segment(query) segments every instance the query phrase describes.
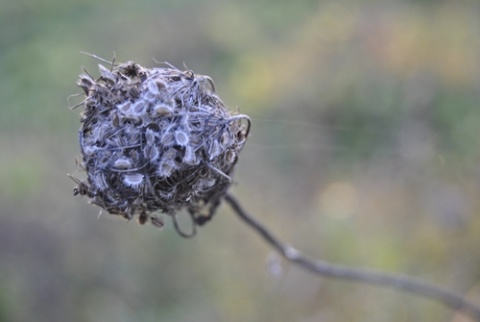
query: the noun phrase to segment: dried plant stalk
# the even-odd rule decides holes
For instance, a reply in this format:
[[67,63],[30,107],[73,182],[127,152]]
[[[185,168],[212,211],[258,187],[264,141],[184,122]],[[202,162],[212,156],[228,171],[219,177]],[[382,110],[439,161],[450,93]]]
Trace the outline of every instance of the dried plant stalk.
[[137,216],[141,225],[149,220],[156,226],[162,226],[162,221],[152,213],[159,212],[174,216],[179,209],[187,208],[195,224],[202,224],[212,217],[231,183],[232,172],[249,133],[250,121],[246,115],[230,113],[215,92],[214,84],[210,77],[172,68],[145,68],[133,62],[128,62],[108,68],[99,64],[100,77],[95,79],[87,72],[81,75],[77,83],[87,96],[82,103],[83,109],[79,139],[82,156],[82,165],[87,175],[86,181],[74,180],[78,183],[73,193],[88,197],[90,202],[113,214],[129,219]]
[[236,215],[268,244],[289,262],[298,266],[303,269],[322,276],[387,287],[403,291],[407,291],[417,295],[437,301],[445,306],[454,310],[458,310],[471,317],[476,321],[480,321],[480,307],[475,303],[471,302],[461,294],[442,287],[425,280],[404,274],[397,274],[356,267],[333,264],[326,261],[313,259],[306,256],[292,246],[281,241],[265,226],[247,212],[236,198],[227,192],[224,199],[229,204]]

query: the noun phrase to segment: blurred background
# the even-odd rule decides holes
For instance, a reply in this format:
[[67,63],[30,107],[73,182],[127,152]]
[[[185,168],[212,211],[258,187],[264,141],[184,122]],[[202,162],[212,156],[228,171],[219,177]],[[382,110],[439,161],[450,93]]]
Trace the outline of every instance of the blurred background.
[[238,164],[233,191],[246,208],[281,237],[312,256],[337,263],[415,275],[456,290],[480,305],[480,110],[480,5],[477,1],[337,0],[272,1],[168,0],[108,1],[6,0],[0,8],[0,321],[353,321],[470,321],[434,302],[395,291],[314,276],[280,260],[253,231],[239,221],[228,207],[222,206],[214,221],[199,230],[196,238],[187,241],[176,234],[169,223],[163,231],[103,214],[98,218],[99,209],[72,195],[74,183],[65,175],[77,171],[79,111],[68,108],[79,101],[66,99],[81,90],[74,85],[83,66],[96,77],[98,61],[79,52],[89,52],[110,60],[115,52],[118,62],[133,60],[147,67],[157,66],[154,59],[211,76],[222,99],[230,108],[252,116],[253,130]]

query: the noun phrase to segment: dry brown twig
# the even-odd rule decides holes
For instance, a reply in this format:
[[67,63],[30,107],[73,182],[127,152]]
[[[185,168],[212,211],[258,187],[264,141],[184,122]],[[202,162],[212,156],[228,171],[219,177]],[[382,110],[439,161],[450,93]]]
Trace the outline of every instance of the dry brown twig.
[[[238,217],[257,233],[289,262],[318,275],[383,286],[406,291],[435,300],[452,309],[462,311],[480,322],[480,307],[464,299],[462,295],[438,286],[424,280],[404,275],[332,264],[324,261],[310,259],[291,246],[283,243],[243,208],[235,197],[227,192],[232,182],[232,172],[250,131],[250,120],[247,115],[229,113],[221,100],[215,93],[215,87],[210,77],[179,70],[170,65],[166,68],[145,68],[133,62],[116,65],[113,60],[108,68],[99,64],[100,78],[94,79],[85,69],[77,83],[87,97],[73,108],[83,105],[82,121],[79,138],[82,155],[81,168],[87,173],[87,179],[83,180],[70,176],[76,183],[74,194],[88,197],[89,201],[113,214],[129,219],[136,217],[141,225],[148,221],[157,227],[164,227],[163,219],[154,214],[160,212],[171,216],[175,230],[183,237],[192,237],[196,231],[196,227],[204,224],[212,218],[222,199],[226,201]],[[176,212],[181,209],[187,209],[192,221],[192,230],[184,233],[176,219]],[[89,55],[104,63],[109,62],[94,55]]]
[[403,290],[435,300],[452,309],[461,311],[480,322],[480,307],[464,299],[462,295],[436,285],[424,280],[402,274],[395,274],[361,268],[332,264],[325,261],[310,259],[292,246],[285,244],[272,234],[269,230],[246,211],[235,197],[228,192],[224,199],[230,206],[238,217],[257,233],[271,246],[278,252],[289,262],[293,263],[306,270],[319,275],[336,278],[393,288],[394,289]]

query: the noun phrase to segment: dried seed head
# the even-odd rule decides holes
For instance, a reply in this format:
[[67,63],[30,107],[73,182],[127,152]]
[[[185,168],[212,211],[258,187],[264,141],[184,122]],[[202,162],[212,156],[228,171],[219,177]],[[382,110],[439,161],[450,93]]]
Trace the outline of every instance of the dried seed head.
[[147,128],[145,134],[145,138],[147,146],[148,145],[152,145],[154,144],[157,137],[157,132],[151,129]]
[[175,139],[178,145],[183,146],[187,145],[189,140],[188,134],[181,130],[177,130],[175,133]]
[[95,81],[87,74],[83,74],[79,76],[79,80],[77,81],[77,85],[84,90],[85,94],[88,95],[90,90],[92,90],[94,87]]
[[205,191],[209,189],[215,185],[216,181],[215,179],[209,178],[203,178],[205,179],[201,179],[198,181],[197,188],[201,191]]
[[134,113],[140,116],[141,116],[144,114],[145,110],[145,105],[146,105],[145,101],[140,100],[131,105],[131,109]]
[[166,161],[164,162],[159,164],[157,169],[156,174],[157,175],[162,178],[164,178],[169,177],[172,173],[175,167],[175,166],[174,162],[170,161]]
[[173,112],[173,107],[164,103],[160,103],[160,104],[155,105],[152,110],[152,117],[160,117],[172,114]]
[[157,79],[150,80],[152,81],[147,82],[147,90],[152,94],[158,96],[163,94],[167,94],[167,84],[161,80]]
[[87,175],[87,181],[74,180],[78,184],[73,193],[87,196],[90,202],[114,214],[130,219],[137,215],[141,224],[149,220],[157,227],[164,227],[163,219],[155,216],[153,212],[163,212],[173,216],[181,208],[187,208],[194,218],[203,209],[212,215],[231,183],[231,175],[239,153],[243,147],[249,131],[250,121],[246,115],[231,115],[215,92],[213,81],[207,76],[197,75],[190,71],[183,71],[173,68],[145,68],[132,61],[109,68],[99,64],[100,77],[95,80],[86,73],[81,75],[77,83],[87,96],[83,102],[84,109],[79,133],[81,149]]
[[129,101],[125,101],[125,102],[120,103],[115,106],[120,110],[120,111],[124,113],[128,113],[129,109],[130,111],[131,103]]
[[198,159],[196,158],[195,153],[192,147],[193,146],[188,145],[185,147],[184,158],[183,156],[183,161],[185,164],[194,165],[198,163]]
[[123,181],[125,185],[134,189],[138,189],[142,184],[144,180],[144,175],[136,173],[134,174],[125,174],[123,178]]
[[157,147],[153,145],[147,145],[144,149],[144,155],[147,160],[151,163],[154,163],[158,158],[160,154]]
[[108,184],[107,184],[105,175],[101,172],[99,172],[99,174],[98,172],[94,178],[93,182],[93,186],[98,190],[102,191],[108,188]]
[[236,158],[236,152],[232,150],[228,150],[225,154],[225,162],[229,163],[230,164],[234,163]]
[[130,159],[125,157],[120,157],[119,159],[115,160],[114,165],[115,168],[120,169],[128,169],[132,167],[132,163]]

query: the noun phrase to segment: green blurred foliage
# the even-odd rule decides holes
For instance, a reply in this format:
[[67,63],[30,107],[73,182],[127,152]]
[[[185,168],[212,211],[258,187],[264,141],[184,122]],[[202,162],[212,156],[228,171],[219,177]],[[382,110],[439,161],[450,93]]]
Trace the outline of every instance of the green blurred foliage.
[[269,270],[270,249],[225,208],[192,240],[182,240],[169,226],[163,231],[117,220],[105,214],[96,219],[99,210],[72,196],[72,184],[65,174],[76,171],[78,112],[67,109],[82,100],[69,95],[81,92],[74,83],[83,66],[95,76],[98,61],[79,53],[83,51],[119,61],[133,60],[148,67],[156,64],[152,58],[213,76],[219,96],[233,109],[239,109],[253,118],[253,133],[239,161],[234,190],[245,206],[280,236],[315,257],[346,264],[364,266],[423,277],[456,290],[480,304],[479,278],[480,208],[480,147],[478,142],[480,81],[480,6],[477,1],[326,1],[151,1],[5,1],[0,9],[0,148],[0,321],[410,321],[465,320],[435,303],[396,292],[316,277],[280,261],[282,273],[275,277]]

